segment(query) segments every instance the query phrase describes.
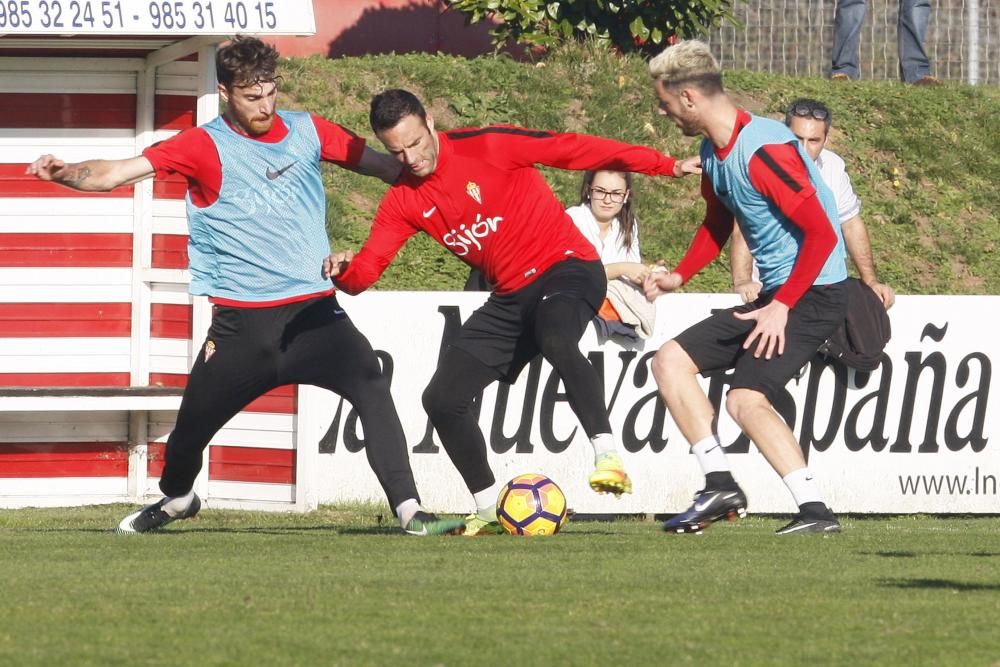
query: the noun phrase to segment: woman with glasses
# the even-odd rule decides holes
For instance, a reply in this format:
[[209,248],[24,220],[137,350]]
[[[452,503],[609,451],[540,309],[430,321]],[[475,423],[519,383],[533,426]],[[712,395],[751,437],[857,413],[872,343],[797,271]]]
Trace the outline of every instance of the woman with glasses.
[[569,208],[567,212],[583,235],[596,249],[604,266],[608,281],[606,297],[594,320],[600,333],[606,337],[616,334],[632,341],[651,336],[655,320],[655,308],[643,297],[642,283],[650,273],[650,268],[642,263],[639,245],[638,225],[633,206],[631,173],[626,172],[601,170],[585,172],[581,187],[580,204]]
[[586,171],[581,186],[580,203],[566,210],[584,236],[597,250],[605,267],[608,280],[623,279],[640,286],[650,271],[640,257],[638,229],[631,189],[632,178],[630,173],[614,171]]

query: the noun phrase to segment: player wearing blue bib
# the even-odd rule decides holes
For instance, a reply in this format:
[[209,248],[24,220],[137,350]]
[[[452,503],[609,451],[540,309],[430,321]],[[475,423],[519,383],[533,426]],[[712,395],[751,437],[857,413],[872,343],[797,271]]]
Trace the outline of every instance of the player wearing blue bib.
[[400,169],[395,160],[366,148],[364,141],[338,125],[310,114],[276,111],[277,51],[256,38],[238,37],[217,52],[218,91],[228,106],[223,116],[150,147],[139,156],[122,160],[92,160],[70,165],[47,154],[28,167],[28,172],[79,190],[105,190],[158,175],[180,173],[188,179],[189,256],[192,294],[206,295],[215,306],[207,338],[189,374],[176,424],[168,439],[160,487],[165,497],[123,518],[117,530],[124,533],[148,532],[197,514],[202,503],[193,490],[210,439],[240,410],[271,389],[288,384],[311,384],[331,390],[352,402],[365,432],[367,458],[405,532],[417,535],[448,534],[464,530],[463,521],[441,520],[422,509],[410,466],[403,431],[384,375],[372,347],[339,306],[329,281],[323,278],[320,266],[330,250],[325,227],[325,198],[319,163],[325,160],[393,183]]
[[689,40],[667,48],[649,63],[662,115],[669,117],[687,136],[704,136],[701,152],[706,217],[684,258],[672,272],[653,272],[644,284],[648,299],[678,288],[717,256],[732,232],[734,217],[760,267],[763,293],[751,303],[716,313],[664,344],[652,360],[652,370],[665,403],[706,475],[705,485],[687,511],[668,520],[663,529],[674,533],[699,532],[715,520],[746,515],[747,498],[735,481],[717,433],[713,407],[697,381],[697,375],[733,369],[725,408],[782,478],[799,507],[799,512],[778,534],[840,532],[840,525],[826,504],[793,433],[773,407],[775,397],[843,320],[846,307],[844,250],[833,197],[795,137],[782,123],[754,116],[736,107],[724,92],[720,68],[705,43]]

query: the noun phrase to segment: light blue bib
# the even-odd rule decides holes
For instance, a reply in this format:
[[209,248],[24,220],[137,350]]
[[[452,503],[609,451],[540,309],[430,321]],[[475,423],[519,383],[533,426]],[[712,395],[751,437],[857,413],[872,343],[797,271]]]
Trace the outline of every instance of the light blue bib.
[[844,243],[833,193],[824,182],[814,162],[802,149],[798,139],[787,127],[778,121],[752,116],[751,121],[741,129],[730,153],[722,161],[716,157],[713,144],[707,139],[702,143],[701,152],[703,171],[708,177],[718,198],[735,217],[751,252],[757,263],[764,292],[768,292],[778,288],[787,281],[797,258],[802,241],[802,231],[787,219],[774,204],[754,188],[750,180],[749,169],[750,160],[759,148],[768,144],[794,144],[806,166],[822,206],[837,237],[837,243],[814,282],[816,286],[839,282],[847,278]]
[[217,201],[204,208],[195,207],[189,194],[186,199],[190,233],[188,247],[191,276],[190,293],[246,301],[278,300],[327,290],[332,285],[321,276],[322,261],[330,252],[325,223],[325,195],[320,172],[320,143],[310,115],[306,113],[278,111],[288,128],[288,134],[282,141],[272,144],[254,140],[237,133],[220,116],[202,126],[216,145],[222,165],[222,186]]

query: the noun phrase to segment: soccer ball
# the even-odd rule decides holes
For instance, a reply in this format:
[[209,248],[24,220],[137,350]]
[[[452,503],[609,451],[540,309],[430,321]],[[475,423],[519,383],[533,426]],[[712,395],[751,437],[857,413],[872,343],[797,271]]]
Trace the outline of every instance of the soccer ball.
[[506,484],[502,489],[497,500],[497,514],[500,525],[510,534],[523,535],[554,535],[567,520],[567,505],[565,496],[559,487],[548,477],[534,472],[517,476]]

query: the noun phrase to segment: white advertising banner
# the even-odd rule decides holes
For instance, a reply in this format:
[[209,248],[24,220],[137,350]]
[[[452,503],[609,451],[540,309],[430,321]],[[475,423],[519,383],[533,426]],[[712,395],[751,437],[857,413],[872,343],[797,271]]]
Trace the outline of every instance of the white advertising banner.
[[311,0],[4,0],[0,4],[0,34],[16,35],[67,34],[132,35],[228,35],[237,33],[313,35],[316,30]]
[[[1000,296],[900,296],[891,312],[893,333],[882,368],[872,373],[856,373],[817,357],[788,386],[774,407],[791,425],[832,508],[838,512],[877,513],[1000,513],[1000,399],[992,368],[1000,359],[995,339],[1000,326]],[[590,326],[579,346],[603,376],[608,409],[635,492],[619,499],[593,494],[587,483],[593,459],[590,443],[569,407],[561,381],[541,359],[526,367],[514,385],[496,383],[486,389],[480,402],[479,422],[485,436],[491,465],[500,482],[524,472],[540,472],[553,478],[565,491],[571,508],[580,513],[670,513],[684,510],[703,481],[698,465],[658,396],[648,363],[659,345],[716,309],[736,305],[735,294],[675,294],[658,299],[654,337],[638,345],[602,340]],[[487,295],[461,292],[371,292],[355,297],[340,295],[341,304],[371,341],[391,378],[393,395],[409,442],[411,462],[425,505],[438,511],[469,512],[473,506],[471,497],[433,432],[421,405],[421,395],[434,371],[440,350]],[[318,462],[307,476],[321,503],[384,498],[364,455],[363,432],[350,405],[333,394],[311,387],[300,388],[299,443],[320,442]],[[796,507],[781,480],[725,413],[726,376],[701,380],[718,411],[720,435],[753,512],[791,513]]]

